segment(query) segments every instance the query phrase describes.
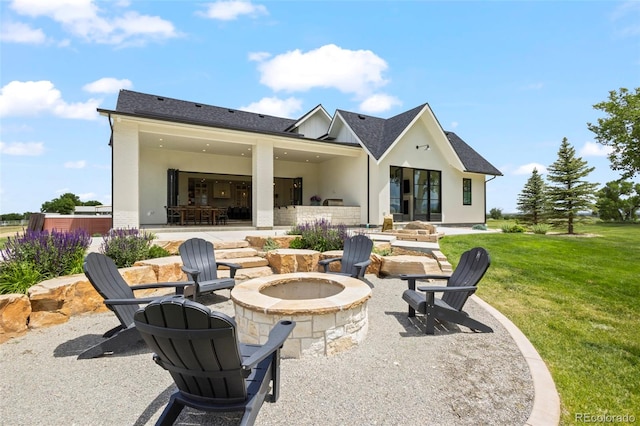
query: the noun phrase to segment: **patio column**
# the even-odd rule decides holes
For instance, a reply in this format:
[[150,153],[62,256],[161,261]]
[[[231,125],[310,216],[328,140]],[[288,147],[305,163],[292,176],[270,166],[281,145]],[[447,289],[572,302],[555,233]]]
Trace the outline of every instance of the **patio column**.
[[273,142],[266,140],[260,140],[257,144],[253,146],[252,161],[252,210],[253,226],[264,229],[273,229],[273,184],[274,180],[273,153]]
[[112,153],[112,190],[113,228],[139,228],[139,151],[138,126],[130,123],[120,122],[116,119],[114,123]]

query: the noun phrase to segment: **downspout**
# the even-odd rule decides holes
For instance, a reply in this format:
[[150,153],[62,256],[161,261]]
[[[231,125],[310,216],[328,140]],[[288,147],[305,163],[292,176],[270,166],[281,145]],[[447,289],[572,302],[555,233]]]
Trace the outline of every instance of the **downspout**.
[[366,155],[367,163],[367,221],[366,228],[369,228],[370,220],[370,160],[369,155]]
[[490,179],[485,181],[484,194],[484,206],[485,204],[484,213],[484,224],[488,223],[487,222],[487,183],[497,178],[497,175],[495,175]]
[[112,208],[111,215],[112,216],[111,223],[111,228],[113,228],[115,208],[114,203],[115,198],[114,197],[114,179],[113,175],[114,165],[113,140],[113,125],[111,117],[111,113],[108,113],[108,119],[111,133],[110,136],[109,144],[108,144],[111,148],[111,206],[111,210]]

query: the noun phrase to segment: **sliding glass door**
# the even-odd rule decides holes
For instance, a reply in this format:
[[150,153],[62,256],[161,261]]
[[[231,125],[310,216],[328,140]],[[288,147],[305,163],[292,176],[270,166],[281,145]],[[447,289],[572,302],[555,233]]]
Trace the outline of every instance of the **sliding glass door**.
[[394,217],[394,221],[409,221],[413,220],[432,221],[442,221],[441,171],[420,169],[406,168],[390,166],[390,191],[389,208]]

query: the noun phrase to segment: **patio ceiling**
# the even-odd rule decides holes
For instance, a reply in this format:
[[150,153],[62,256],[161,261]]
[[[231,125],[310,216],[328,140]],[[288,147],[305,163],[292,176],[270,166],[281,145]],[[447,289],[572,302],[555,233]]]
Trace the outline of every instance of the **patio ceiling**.
[[[203,154],[234,156],[241,156],[251,158],[253,149],[251,144],[239,142],[228,142],[203,138],[172,135],[140,131],[139,137],[140,146],[149,149],[162,149]],[[319,163],[342,156],[336,153],[336,145],[320,142],[314,143],[310,142],[305,150],[292,148],[292,143],[286,143],[287,147],[274,146],[274,160],[300,162]],[[354,156],[353,149],[351,147],[349,156]]]

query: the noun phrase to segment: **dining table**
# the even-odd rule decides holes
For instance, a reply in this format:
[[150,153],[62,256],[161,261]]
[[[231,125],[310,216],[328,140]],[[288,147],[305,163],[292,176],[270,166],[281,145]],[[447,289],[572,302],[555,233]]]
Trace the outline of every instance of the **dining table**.
[[208,224],[213,225],[218,223],[217,219],[220,214],[226,212],[226,209],[216,207],[199,205],[201,206],[175,206],[167,207],[167,210],[169,217],[174,216],[178,216],[180,226],[189,225],[191,223],[195,225]]

